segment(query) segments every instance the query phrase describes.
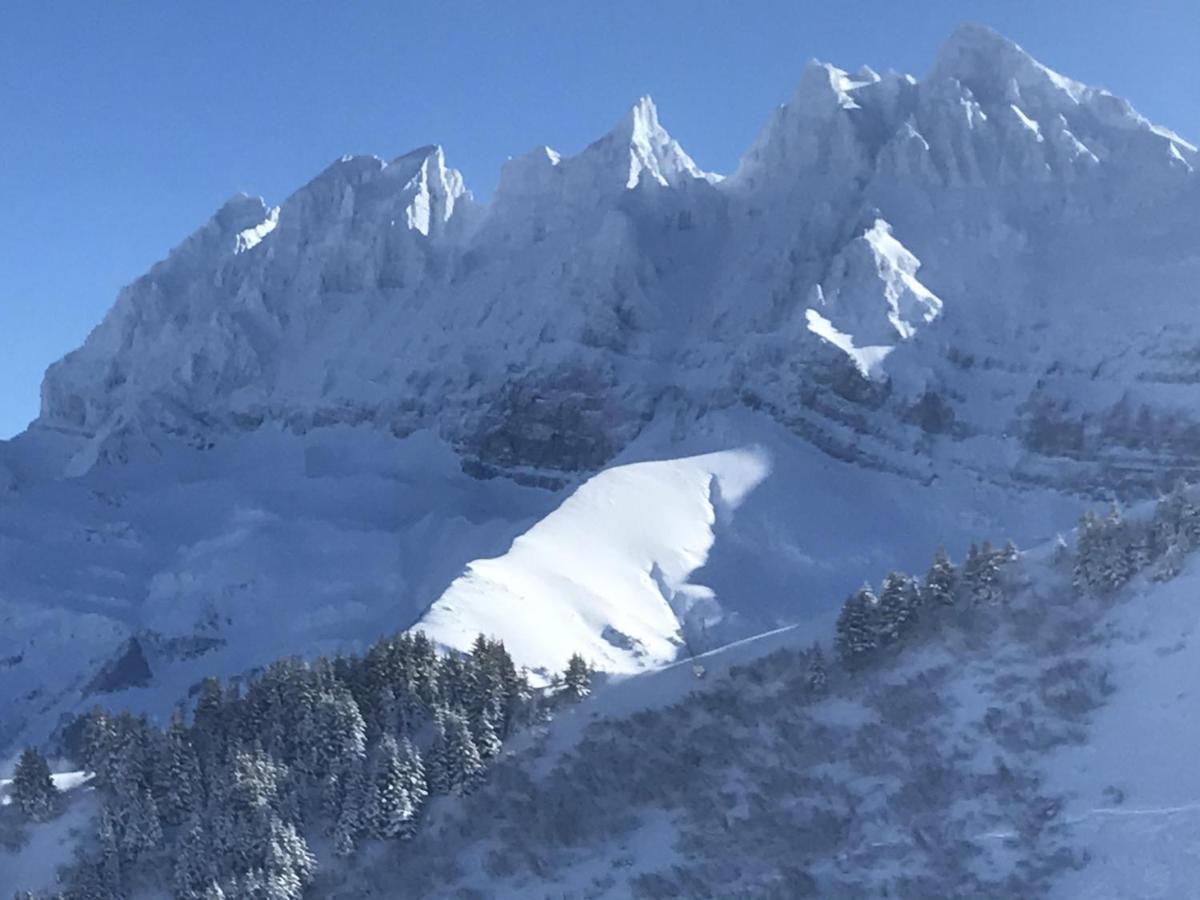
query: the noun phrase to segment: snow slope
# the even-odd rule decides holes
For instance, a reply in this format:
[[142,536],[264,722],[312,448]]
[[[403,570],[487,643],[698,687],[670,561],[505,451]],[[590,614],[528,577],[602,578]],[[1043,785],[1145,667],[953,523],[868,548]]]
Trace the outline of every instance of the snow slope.
[[1139,897],[1157,900],[1193,896],[1200,871],[1200,778],[1189,760],[1200,731],[1195,702],[1200,649],[1197,639],[1200,611],[1195,602],[1200,585],[1200,573],[1194,561],[1182,576],[1164,585],[1139,585],[1135,599],[1120,608],[1107,624],[1102,654],[1110,661],[1117,693],[1097,715],[1089,742],[1061,753],[1050,762],[1050,787],[1069,793],[1071,799],[1062,814],[1092,853],[1089,864],[1063,881],[1055,896],[1104,898]]

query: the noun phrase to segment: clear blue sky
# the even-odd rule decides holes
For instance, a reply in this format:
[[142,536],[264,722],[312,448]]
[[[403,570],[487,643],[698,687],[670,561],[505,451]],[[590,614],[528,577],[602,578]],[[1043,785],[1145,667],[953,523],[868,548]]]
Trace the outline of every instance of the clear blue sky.
[[204,221],[227,196],[240,189],[276,203],[344,152],[392,156],[426,143],[440,143],[479,197],[489,195],[503,160],[543,142],[569,154],[599,136],[644,92],[655,96],[663,123],[703,167],[728,173],[776,104],[787,100],[806,58],[925,74],[942,39],[963,19],[989,23],[1059,71],[1127,96],[1142,112],[1193,140],[1200,138],[1200,0],[940,0],[828,2],[797,0],[663,0],[427,2],[159,2],[11,0],[0,6],[0,438],[18,432],[36,413],[41,372],[81,341],[107,310],[117,291]]

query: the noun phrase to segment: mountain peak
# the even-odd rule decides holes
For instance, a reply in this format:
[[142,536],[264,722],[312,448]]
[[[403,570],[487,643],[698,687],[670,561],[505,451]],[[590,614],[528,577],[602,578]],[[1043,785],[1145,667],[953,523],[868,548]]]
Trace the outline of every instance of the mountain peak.
[[789,105],[790,109],[802,116],[822,116],[830,114],[838,109],[855,109],[858,105],[850,94],[854,89],[879,80],[879,76],[870,70],[860,78],[852,77],[845,71],[831,64],[811,58],[805,66]]
[[598,155],[613,157],[621,167],[626,188],[635,188],[645,177],[663,186],[673,186],[691,179],[715,180],[715,176],[703,172],[660,123],[656,107],[650,95],[643,95],[608,134],[591,145],[581,154],[580,158]]
[[975,23],[964,23],[955,29],[940,48],[930,80],[953,79],[965,86],[982,102],[1011,102],[1014,86],[1024,92],[1039,88],[1077,103],[1086,90],[1085,86],[1061,75],[1040,63],[1019,45],[986,26]]
[[647,141],[652,140],[660,133],[666,133],[659,122],[657,108],[651,96],[647,94],[640,97],[631,108],[614,131],[627,132],[631,141]]

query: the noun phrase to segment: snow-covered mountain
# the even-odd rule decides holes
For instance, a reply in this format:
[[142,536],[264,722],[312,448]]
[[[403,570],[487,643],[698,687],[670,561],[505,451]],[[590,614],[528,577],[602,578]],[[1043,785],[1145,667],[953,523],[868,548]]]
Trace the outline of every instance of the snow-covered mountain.
[[1065,79],[988,29],[967,25],[951,36],[925,79],[813,63],[728,178],[704,172],[665,130],[645,97],[604,137],[572,157],[542,147],[507,164],[492,200],[478,205],[438,146],[395,158],[344,157],[279,205],[239,196],[122,294],[86,343],[47,372],[38,422],[0,450],[0,742],[39,740],[99,697],[159,714],[206,673],[241,673],[283,654],[353,646],[419,621],[447,645],[462,647],[481,629],[501,636],[532,669],[556,669],[577,648],[614,672],[656,667],[684,651],[825,611],[869,571],[916,564],[940,540],[955,550],[984,533],[1030,543],[1070,524],[1086,491],[1136,496],[1200,467],[1194,302],[1200,286],[1197,149],[1109,93]]

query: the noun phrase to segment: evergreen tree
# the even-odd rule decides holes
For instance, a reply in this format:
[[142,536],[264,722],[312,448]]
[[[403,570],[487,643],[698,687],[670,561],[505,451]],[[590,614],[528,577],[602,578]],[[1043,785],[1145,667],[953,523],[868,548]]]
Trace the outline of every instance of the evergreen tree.
[[1082,593],[1094,592],[1102,581],[1099,575],[1100,559],[1105,550],[1103,545],[1102,524],[1093,511],[1087,510],[1082,514],[1077,527],[1077,539],[1075,564],[1073,572],[1073,586]]
[[1104,595],[1118,589],[1132,577],[1145,556],[1145,551],[1137,549],[1141,538],[1121,517],[1115,505],[1107,517],[1101,518],[1090,511],[1084,513],[1079,522],[1076,561],[1073,576],[1074,586],[1082,592]]
[[824,695],[828,689],[828,678],[823,651],[819,643],[814,643],[808,652],[807,685],[810,692],[819,696]]
[[852,668],[863,665],[880,646],[878,624],[878,600],[869,586],[865,585],[846,600],[837,621],[835,643],[839,658],[845,667]]
[[452,787],[451,766],[448,756],[449,740],[447,730],[447,719],[448,711],[443,708],[439,708],[434,711],[433,736],[429,749],[427,765],[428,789],[435,794],[448,794]]
[[316,859],[309,850],[308,845],[293,825],[283,822],[276,817],[271,818],[266,845],[267,849],[262,870],[265,875],[267,896],[281,900],[299,900],[307,887],[311,884],[316,872]]
[[1114,505],[1102,524],[1101,532],[1103,552],[1099,561],[1099,575],[1101,591],[1107,593],[1118,589],[1130,580],[1136,572],[1139,555],[1136,536],[1133,529],[1123,519],[1118,508]]
[[916,619],[920,594],[916,581],[909,576],[902,573],[892,572],[886,576],[881,588],[877,613],[877,627],[880,640],[884,643],[892,643],[898,641],[911,629]]
[[588,664],[580,654],[574,653],[570,658],[563,676],[563,695],[573,700],[580,700],[590,694],[592,673]]
[[924,579],[921,590],[924,604],[933,607],[954,605],[958,578],[957,570],[949,558],[944,547],[939,547],[936,552]]
[[1000,565],[1002,553],[997,553],[993,548],[990,541],[986,540],[980,546],[972,543],[963,567],[962,576],[962,583],[971,601],[977,604],[989,604],[997,602],[1000,598]]
[[116,736],[111,718],[100,707],[95,707],[88,714],[84,723],[81,753],[82,761],[87,769],[94,773],[97,788],[106,786],[110,779],[113,757],[116,751]]
[[359,837],[366,829],[368,815],[367,802],[367,786],[361,761],[355,757],[349,757],[345,761],[339,780],[341,794],[340,805],[334,822],[333,833],[335,852],[341,856],[348,856],[355,851]]
[[100,856],[100,863],[97,869],[100,885],[114,897],[122,896],[123,876],[122,856],[115,822],[106,804],[101,809],[98,823],[97,834]]
[[410,829],[415,812],[408,789],[408,776],[399,743],[390,735],[385,735],[377,751],[372,765],[369,819],[371,828],[375,836],[384,839],[400,837]]
[[436,793],[467,793],[474,787],[482,773],[484,766],[465,716],[460,711],[447,709],[440,712],[435,729],[435,740],[430,752],[430,786]]
[[181,711],[176,709],[161,746],[158,756],[155,780],[160,815],[166,824],[177,825],[182,824],[189,814],[200,806],[201,778],[199,763],[188,736]]
[[204,900],[219,874],[211,845],[200,815],[195,815],[186,828],[175,854],[174,887],[176,897],[182,900]]
[[410,838],[415,834],[416,825],[429,793],[429,789],[424,765],[419,753],[408,739],[404,738],[400,744],[400,755],[403,786],[413,813],[400,837]]
[[494,723],[498,716],[492,712],[489,708],[485,707],[474,714],[471,723],[471,733],[483,761],[487,762],[499,755],[502,745]]
[[195,736],[195,748],[201,765],[207,769],[215,766],[225,754],[226,740],[225,726],[226,710],[226,696],[218,678],[208,677],[202,681],[193,715],[193,732]]
[[163,842],[163,833],[156,803],[148,790],[142,788],[129,794],[115,798],[117,806],[118,835],[122,861],[133,862],[160,848]]
[[1186,555],[1186,551],[1180,543],[1172,541],[1165,548],[1152,567],[1150,577],[1156,581],[1167,581],[1177,576],[1182,570]]
[[52,779],[49,767],[44,757],[33,748],[27,748],[22,754],[15,769],[12,784],[12,800],[23,815],[32,821],[47,821],[57,813],[59,792]]

